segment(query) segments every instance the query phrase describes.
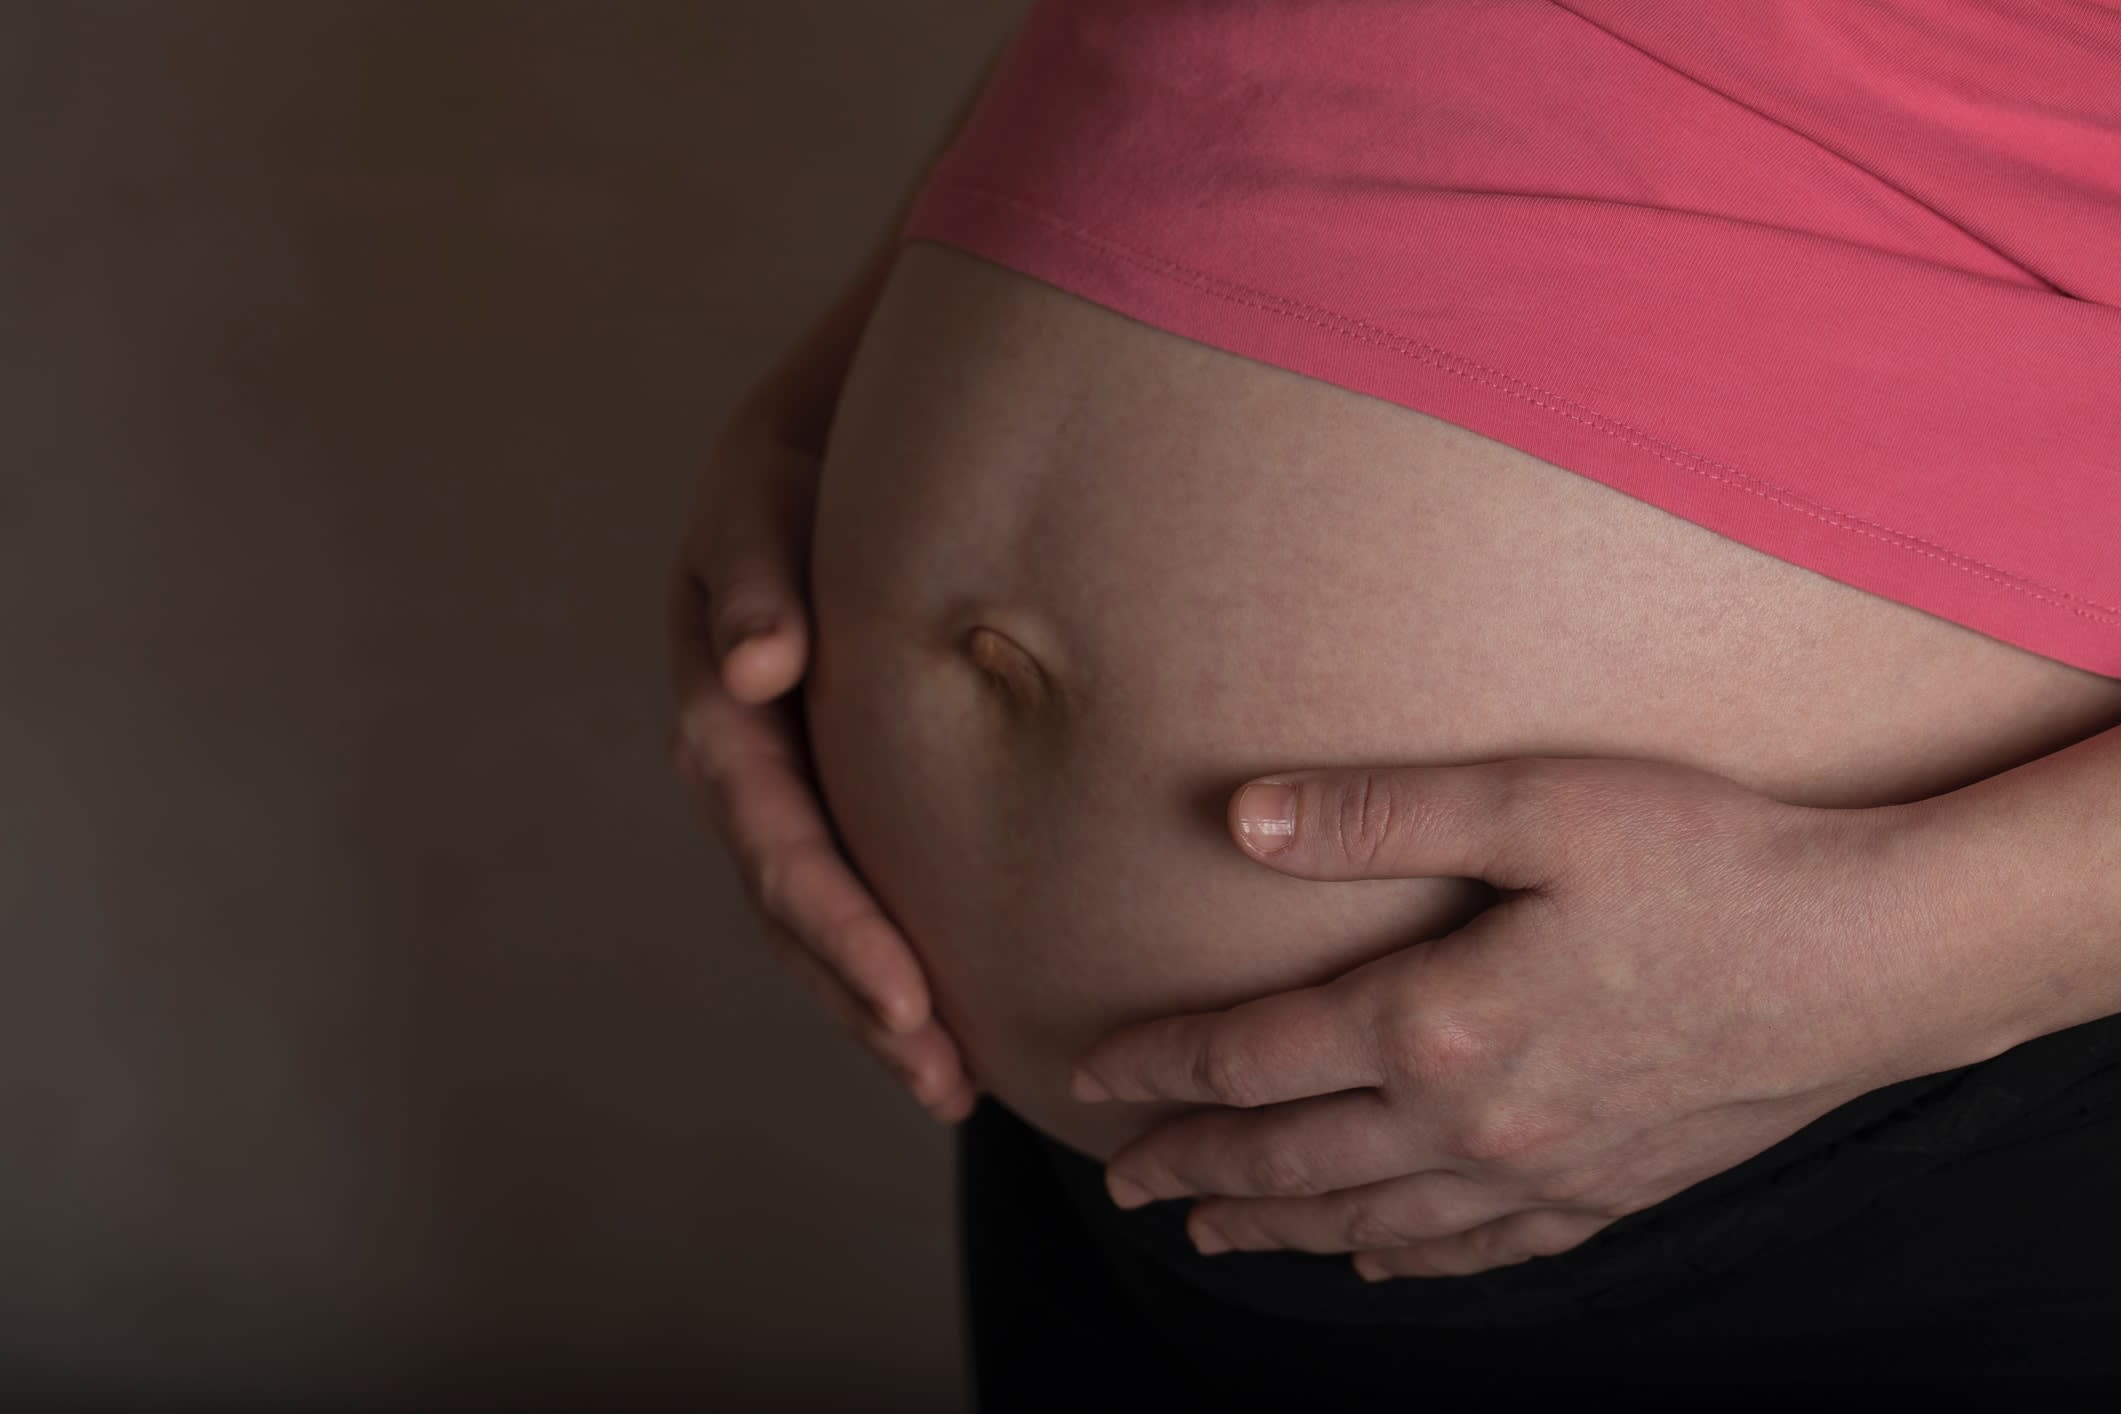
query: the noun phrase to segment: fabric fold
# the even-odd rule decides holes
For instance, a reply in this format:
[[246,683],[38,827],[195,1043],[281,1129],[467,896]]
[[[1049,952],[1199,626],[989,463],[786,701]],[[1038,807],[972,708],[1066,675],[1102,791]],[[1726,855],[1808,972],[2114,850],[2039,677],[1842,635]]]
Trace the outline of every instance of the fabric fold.
[[1763,4],[1715,12],[1678,4],[1313,0],[1251,5],[1043,0],[1031,9],[967,124],[916,197],[899,238],[947,243],[1186,338],[1419,410],[1498,440],[1791,563],[2092,672],[2121,677],[2121,287],[2121,9],[2105,6]]

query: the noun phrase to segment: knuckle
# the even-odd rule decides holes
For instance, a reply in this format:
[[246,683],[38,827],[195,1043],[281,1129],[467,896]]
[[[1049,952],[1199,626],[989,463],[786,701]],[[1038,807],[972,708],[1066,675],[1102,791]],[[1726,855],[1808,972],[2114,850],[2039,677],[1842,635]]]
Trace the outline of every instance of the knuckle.
[[695,731],[691,736],[690,768],[683,775],[693,799],[706,805],[710,825],[715,834],[734,850],[741,844],[741,833],[737,827],[743,802],[739,781],[742,773],[717,741]]
[[1402,811],[1389,779],[1378,772],[1357,772],[1345,782],[1332,805],[1337,846],[1348,861],[1358,867],[1374,866],[1384,859]]
[[1409,1018],[1389,1027],[1386,1038],[1387,1059],[1392,1074],[1427,1085],[1478,1070],[1486,1060],[1486,1046],[1481,1034],[1470,1026],[1430,1015],[1417,1020]]
[[1415,1239],[1393,1216],[1383,1211],[1375,1198],[1352,1200],[1347,1210],[1344,1227],[1346,1238],[1352,1250],[1378,1250],[1407,1245]]
[[793,845],[767,853],[758,860],[755,867],[754,889],[758,906],[768,917],[791,922],[796,917],[804,876],[811,862],[813,846]]
[[1218,1102],[1235,1107],[1250,1107],[1257,1103],[1258,1089],[1252,1077],[1250,1065],[1241,1052],[1232,1049],[1227,1043],[1212,1038],[1198,1050],[1195,1063],[1197,1083],[1202,1091]]
[[1633,806],[1636,793],[1614,777],[1602,761],[1582,758],[1521,757],[1504,763],[1496,779],[1495,815],[1505,829],[1559,831],[1574,837],[1588,830],[1595,834],[1618,817],[1616,812]]
[[786,917],[783,906],[787,895],[788,862],[782,854],[769,854],[755,861],[745,877],[753,907],[766,918],[778,920]]
[[708,688],[698,688],[674,704],[669,717],[669,737],[673,756],[689,759],[696,774],[703,784],[720,787],[728,769],[723,738],[715,705],[708,697]]
[[1612,801],[1634,794],[1626,778],[1616,777],[1606,759],[1570,756],[1554,757],[1527,756],[1514,759],[1501,777],[1505,793],[1505,803],[1522,807],[1568,810],[1575,808],[1596,809]]
[[1468,1233],[1468,1245],[1476,1259],[1484,1266],[1510,1265],[1525,1258],[1526,1254],[1521,1245],[1518,1224],[1505,1221],[1494,1221]]
[[1177,1168],[1163,1158],[1152,1156],[1129,1159],[1126,1176],[1153,1194],[1160,1194],[1183,1191],[1191,1186]]
[[1546,1136],[1543,1124],[1529,1112],[1501,1104],[1491,1104],[1476,1111],[1458,1124],[1453,1147],[1465,1157],[1478,1163],[1513,1169],[1524,1167],[1542,1149]]
[[1277,1146],[1265,1149],[1251,1157],[1247,1165],[1249,1178],[1261,1193],[1278,1196],[1310,1196],[1322,1191],[1307,1160],[1299,1153],[1289,1148]]
[[799,982],[810,995],[838,1020],[856,1041],[866,1043],[865,1032],[860,1015],[842,985],[793,937],[785,934],[775,940],[780,963],[795,973]]
[[1533,1202],[1558,1207],[1580,1206],[1592,1201],[1603,1185],[1598,1175],[1578,1165],[1542,1176],[1531,1189],[1528,1195]]
[[1633,805],[1632,793],[1615,790],[1615,779],[1601,761],[1576,758],[1521,757],[1506,763],[1496,779],[1494,817],[1501,828],[1510,832],[1568,838],[1571,851],[1578,851],[1611,833],[1620,811]]
[[1247,1216],[1248,1210],[1244,1204],[1211,1206],[1204,1200],[1196,1205],[1195,1211],[1201,1220],[1226,1239],[1234,1250],[1254,1250],[1272,1248],[1279,1245],[1280,1239],[1266,1230],[1254,1217]]
[[1551,795],[1549,774],[1537,758],[1517,757],[1497,764],[1494,783],[1496,815],[1500,820],[1521,823],[1535,806],[1548,800]]

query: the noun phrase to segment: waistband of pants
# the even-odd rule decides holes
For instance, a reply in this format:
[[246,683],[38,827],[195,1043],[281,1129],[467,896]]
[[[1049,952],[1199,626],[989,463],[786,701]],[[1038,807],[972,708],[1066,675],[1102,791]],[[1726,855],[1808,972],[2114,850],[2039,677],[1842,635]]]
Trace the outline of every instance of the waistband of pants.
[[1149,1259],[1218,1299],[1273,1316],[1336,1323],[1482,1327],[1538,1323],[1622,1310],[1743,1262],[1755,1253],[1818,1236],[1927,1172],[2023,1132],[2121,1111],[2121,1016],[2110,1016],[2035,1038],[1983,1062],[1902,1081],[1857,1096],[1755,1156],[1612,1223],[1572,1250],[1466,1276],[1367,1283],[1354,1273],[1347,1256],[1285,1251],[1198,1254],[1184,1230],[1192,1199],[1155,1202],[1134,1210],[1117,1209],[1106,1193],[1101,1163],[1029,1126],[1094,1244]]

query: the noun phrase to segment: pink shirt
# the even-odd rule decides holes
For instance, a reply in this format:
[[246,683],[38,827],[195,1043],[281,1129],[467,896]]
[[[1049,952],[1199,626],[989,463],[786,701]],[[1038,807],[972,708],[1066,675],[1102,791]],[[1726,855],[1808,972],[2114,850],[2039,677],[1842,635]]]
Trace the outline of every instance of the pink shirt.
[[1684,0],[1037,0],[968,122],[918,195],[899,238],[949,243],[1181,336],[1432,414],[1593,479],[1764,552],[2080,668],[2121,678],[2121,5],[2083,0],[1760,0],[1714,5]]

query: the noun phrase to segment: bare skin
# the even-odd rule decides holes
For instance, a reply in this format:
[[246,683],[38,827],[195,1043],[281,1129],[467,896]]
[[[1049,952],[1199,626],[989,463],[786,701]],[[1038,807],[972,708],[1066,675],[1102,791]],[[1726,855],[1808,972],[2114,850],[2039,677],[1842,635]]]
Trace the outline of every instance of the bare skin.
[[1294,792],[1285,815],[1260,814],[1255,791],[1238,796],[1238,832],[1255,859],[1303,879],[1332,882],[1446,875],[1477,877],[1507,891],[1503,901],[1447,936],[1396,951],[1323,985],[1271,995],[1218,1012],[1137,1023],[1103,1039],[1079,1063],[1076,1097],[1195,1101],[1203,1106],[1132,1141],[1107,1165],[1107,1188],[1121,1206],[1197,1195],[1186,1220],[1199,1251],[1283,1248],[1350,1254],[1365,1277],[1456,1275],[1567,1251],[1616,1221],[1753,1156],[1864,1091],[1991,1058],[2025,1037],[2024,1017],[2043,1011],[2047,976],[1966,917],[2015,903],[2007,931],[2024,936],[2032,900],[1961,895],[1937,806],[1954,795],[1861,810],[1790,805],[1698,768],[1638,759],[1521,757],[1490,763],[1275,772]]
[[1526,756],[1635,757],[1695,767],[1792,805],[1858,807],[1922,799],[2004,771],[2121,723],[2121,685],[1763,555],[1571,473],[1422,414],[1198,346],[940,245],[900,251],[832,421],[808,554],[814,629],[803,688],[816,775],[838,842],[896,933],[869,932],[870,971],[901,937],[918,957],[906,983],[936,1003],[936,1074],[962,1054],[979,1083],[1047,1132],[1102,1160],[1184,1105],[1080,1102],[1067,1093],[1071,1062],[1114,1027],[1313,985],[1457,927],[1497,898],[1471,878],[1429,877],[1324,885],[1263,870],[1231,848],[1223,812],[1237,783],[1292,765],[1483,761]]

